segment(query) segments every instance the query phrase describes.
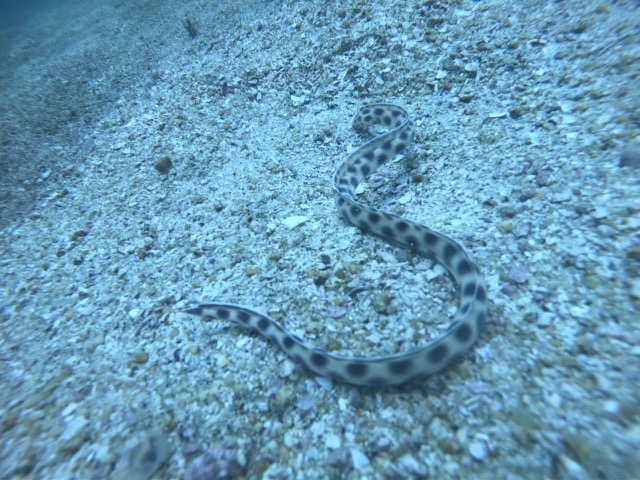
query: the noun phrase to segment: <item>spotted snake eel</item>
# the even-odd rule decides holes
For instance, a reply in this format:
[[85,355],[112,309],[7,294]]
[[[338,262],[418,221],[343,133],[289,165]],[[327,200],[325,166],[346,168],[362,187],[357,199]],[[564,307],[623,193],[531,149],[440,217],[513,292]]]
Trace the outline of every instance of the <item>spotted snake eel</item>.
[[433,259],[444,267],[456,281],[460,297],[458,310],[452,322],[444,333],[426,344],[401,353],[375,357],[347,356],[336,355],[309,345],[268,316],[246,307],[227,303],[205,303],[183,310],[187,313],[211,319],[229,321],[253,329],[273,341],[297,362],[319,374],[339,381],[357,385],[374,386],[396,385],[424,378],[441,370],[461,355],[475,342],[484,324],[487,307],[487,296],[484,280],[479,269],[460,244],[444,235],[412,221],[362,204],[355,200],[355,191],[358,185],[382,165],[407,148],[414,140],[415,126],[404,109],[393,104],[371,104],[362,108],[354,121],[353,127],[362,134],[375,126],[387,127],[387,131],[377,136],[352,152],[337,168],[334,178],[335,196],[338,210],[344,218],[364,231],[376,234],[417,254]]

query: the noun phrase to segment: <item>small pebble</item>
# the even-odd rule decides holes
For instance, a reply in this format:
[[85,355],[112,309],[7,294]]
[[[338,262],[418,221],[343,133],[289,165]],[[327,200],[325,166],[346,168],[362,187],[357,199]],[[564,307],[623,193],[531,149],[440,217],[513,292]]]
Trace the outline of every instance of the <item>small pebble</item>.
[[304,96],[300,96],[292,95],[290,97],[292,105],[295,106],[299,106],[303,104],[305,102],[306,98]]
[[309,217],[303,216],[290,216],[281,221],[283,222],[282,223],[290,229],[292,229],[309,220]]
[[242,469],[238,461],[235,452],[226,448],[222,445],[213,445],[203,454],[193,461],[186,471],[184,476],[185,480],[227,480],[242,477]]
[[603,410],[608,413],[614,415],[619,415],[621,411],[621,406],[619,402],[615,400],[605,400],[603,404]]
[[71,402],[61,413],[62,417],[67,417],[69,416],[77,409],[78,405],[77,403]]
[[632,279],[630,283],[630,293],[632,297],[640,299],[640,279]]
[[295,363],[287,359],[283,363],[280,369],[282,378],[283,377],[288,377],[292,374],[295,369]]
[[508,273],[508,278],[517,284],[521,284],[525,283],[532,277],[531,273],[522,267],[513,267]]
[[170,171],[173,166],[173,164],[170,158],[166,156],[165,156],[154,164],[154,169],[158,172],[162,174],[166,174]]
[[469,447],[469,452],[474,460],[481,461],[485,459],[488,455],[488,448],[485,442],[479,441],[474,441]]
[[333,382],[330,378],[326,377],[320,377],[320,376],[315,379],[318,384],[323,388],[328,391],[330,391],[333,387]]
[[297,402],[296,405],[299,409],[305,412],[309,411],[316,407],[317,399],[315,396],[311,395],[306,395]]
[[560,455],[559,460],[559,464],[562,468],[562,472],[568,478],[575,479],[590,478],[590,476],[584,468],[579,464],[570,458],[564,455]]
[[605,207],[601,206],[597,206],[591,215],[595,220],[601,220],[606,218],[610,216],[611,214],[609,210]]
[[350,451],[354,468],[358,471],[361,471],[370,465],[370,462],[368,458],[364,453],[359,450],[352,448]]
[[506,285],[501,288],[501,292],[507,296],[510,297],[514,295],[518,292],[518,288],[514,285]]
[[634,168],[640,168],[640,144],[632,143],[625,146],[622,150],[620,156],[619,162],[619,166],[622,167],[628,166]]
[[536,181],[539,186],[548,186],[554,183],[555,177],[551,170],[541,170],[536,173]]
[[531,228],[531,223],[529,222],[518,222],[515,227],[513,231],[513,233],[516,237],[520,238],[528,236],[530,232]]
[[405,453],[399,460],[399,464],[403,471],[416,476],[420,478],[426,478],[428,472],[426,466],[420,463],[414,456],[409,453]]
[[68,441],[74,438],[81,432],[86,430],[86,426],[89,422],[86,418],[82,416],[78,416],[70,419],[66,421],[67,425],[65,430],[60,437],[58,441],[64,442]]
[[156,431],[143,432],[128,441],[119,461],[117,463],[112,478],[119,480],[137,479],[144,480],[151,478],[154,473],[167,461],[170,456],[170,446],[166,437],[162,432]]
[[505,220],[500,223],[500,225],[501,229],[506,232],[508,233],[513,231],[515,227],[514,223],[510,220]]
[[334,434],[330,433],[326,435],[325,442],[325,446],[333,451],[341,446],[341,442],[340,437]]
[[561,203],[569,201],[571,198],[571,193],[568,191],[562,191],[560,192],[556,192],[549,196],[549,200],[553,203]]
[[465,87],[462,90],[458,95],[461,102],[468,103],[475,97],[475,93],[470,89]]
[[555,317],[553,313],[549,312],[542,312],[538,317],[536,324],[541,327],[547,327],[553,324],[554,318]]
[[143,364],[147,362],[149,358],[148,354],[141,350],[137,352],[136,352],[133,357],[133,362],[137,364]]

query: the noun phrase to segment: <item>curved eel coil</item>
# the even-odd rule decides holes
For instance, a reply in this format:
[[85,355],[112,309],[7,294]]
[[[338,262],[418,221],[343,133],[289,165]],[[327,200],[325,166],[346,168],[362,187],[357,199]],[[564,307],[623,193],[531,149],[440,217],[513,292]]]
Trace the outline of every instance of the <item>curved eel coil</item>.
[[335,195],[338,209],[344,218],[364,231],[376,234],[417,254],[432,258],[443,266],[456,281],[460,297],[459,308],[450,326],[441,336],[423,345],[405,352],[377,357],[339,356],[309,345],[268,316],[246,307],[224,303],[204,303],[185,310],[185,312],[207,318],[233,322],[253,329],[270,339],[298,362],[319,374],[340,381],[358,385],[379,386],[395,385],[423,378],[441,370],[462,354],[475,342],[484,324],[487,307],[486,287],[479,269],[460,244],[444,235],[412,221],[362,204],[355,200],[356,187],[383,164],[407,148],[414,139],[415,127],[404,108],[391,104],[372,104],[362,108],[354,121],[354,128],[361,133],[377,125],[390,129],[353,151],[338,167],[334,177]]

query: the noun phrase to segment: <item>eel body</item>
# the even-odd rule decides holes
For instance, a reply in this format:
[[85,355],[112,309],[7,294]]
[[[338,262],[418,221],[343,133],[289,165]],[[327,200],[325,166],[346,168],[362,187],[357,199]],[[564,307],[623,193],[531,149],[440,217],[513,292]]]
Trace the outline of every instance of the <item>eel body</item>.
[[477,339],[485,321],[487,306],[486,285],[479,269],[459,243],[423,225],[360,203],[355,199],[355,191],[358,185],[382,165],[405,150],[413,142],[416,127],[404,109],[393,104],[372,104],[363,107],[355,118],[353,126],[358,132],[366,132],[376,125],[389,129],[353,151],[337,168],[334,178],[335,196],[338,210],[344,218],[364,231],[375,234],[393,243],[404,247],[414,254],[429,257],[443,266],[456,281],[460,298],[458,310],[447,330],[435,339],[405,352],[375,357],[346,356],[336,355],[310,345],[286,329],[272,318],[247,307],[226,303],[205,303],[186,309],[186,313],[217,320],[230,321],[257,331],[274,342],[299,363],[319,374],[339,381],[357,385],[374,386],[396,385],[424,378],[441,370],[466,351]]

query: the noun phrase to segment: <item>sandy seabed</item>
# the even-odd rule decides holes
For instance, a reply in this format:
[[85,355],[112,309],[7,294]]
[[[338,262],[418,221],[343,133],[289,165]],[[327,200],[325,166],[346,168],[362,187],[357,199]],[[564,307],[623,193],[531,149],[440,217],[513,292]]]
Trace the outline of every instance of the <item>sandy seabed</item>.
[[[0,252],[0,376],[0,478],[268,478],[272,479],[517,478],[628,479],[640,477],[640,315],[640,7],[637,1],[303,1],[239,2],[71,1],[33,16],[1,34],[0,199],[3,204]],[[303,369],[262,336],[217,322],[204,322],[180,311],[203,300],[237,303],[262,309],[307,341],[332,352],[377,355],[401,351],[427,340],[456,314],[456,290],[443,269],[362,232],[338,217],[332,196],[332,173],[338,161],[364,141],[351,128],[351,119],[364,104],[381,101],[399,103],[410,112],[418,131],[411,153],[381,169],[360,193],[362,202],[425,224],[461,242],[483,271],[489,289],[490,315],[480,339],[462,359],[426,381],[388,389],[359,388],[331,381]],[[153,166],[168,156],[173,167],[163,174]]]

